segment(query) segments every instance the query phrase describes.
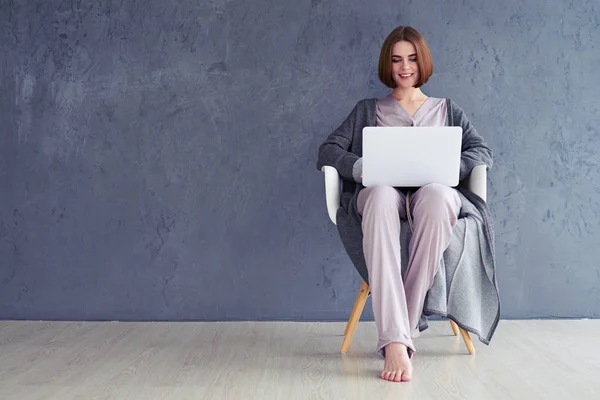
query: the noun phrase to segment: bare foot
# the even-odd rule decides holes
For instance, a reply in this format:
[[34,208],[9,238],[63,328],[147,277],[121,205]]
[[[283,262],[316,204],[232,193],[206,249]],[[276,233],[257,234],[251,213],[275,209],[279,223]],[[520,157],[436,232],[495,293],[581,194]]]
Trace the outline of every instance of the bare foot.
[[408,351],[406,345],[399,343],[390,343],[385,348],[385,359],[384,370],[381,372],[380,377],[385,380],[396,382],[407,381],[411,380],[412,376],[412,364],[408,356]]

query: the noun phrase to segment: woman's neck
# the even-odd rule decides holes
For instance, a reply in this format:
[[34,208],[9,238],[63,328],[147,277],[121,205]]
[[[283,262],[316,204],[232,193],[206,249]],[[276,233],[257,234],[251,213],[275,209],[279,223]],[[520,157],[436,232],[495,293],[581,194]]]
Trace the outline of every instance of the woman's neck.
[[402,102],[406,102],[423,101],[428,97],[418,88],[400,88],[396,87],[391,93],[392,97],[394,97],[397,101]]

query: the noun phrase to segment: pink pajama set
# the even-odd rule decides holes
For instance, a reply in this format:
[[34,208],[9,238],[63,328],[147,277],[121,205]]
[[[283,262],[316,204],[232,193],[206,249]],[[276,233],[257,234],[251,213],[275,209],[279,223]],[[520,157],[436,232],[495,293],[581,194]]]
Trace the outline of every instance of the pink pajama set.
[[[377,348],[379,354],[384,355],[384,348],[388,343],[397,342],[407,345],[411,356],[415,349],[412,338],[419,336],[418,325],[427,292],[431,287],[444,251],[449,245],[453,228],[461,207],[461,202],[456,189],[439,184],[429,184],[410,194],[409,203],[414,230],[409,245],[409,258],[405,276],[401,274],[400,219],[407,219],[405,195],[390,186],[376,186],[363,189],[358,193],[357,212],[362,216],[363,248],[369,275],[373,310],[379,337]],[[428,98],[412,118],[394,98],[389,95],[377,102],[377,126],[444,126],[447,118],[446,99]]]

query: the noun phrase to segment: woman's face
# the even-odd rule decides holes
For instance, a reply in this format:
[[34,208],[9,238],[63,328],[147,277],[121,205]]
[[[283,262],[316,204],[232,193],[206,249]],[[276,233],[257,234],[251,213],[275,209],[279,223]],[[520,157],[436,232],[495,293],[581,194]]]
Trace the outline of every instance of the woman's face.
[[416,48],[411,42],[405,41],[401,41],[394,44],[392,50],[392,71],[393,79],[399,88],[410,88],[415,86],[419,78],[419,72]]

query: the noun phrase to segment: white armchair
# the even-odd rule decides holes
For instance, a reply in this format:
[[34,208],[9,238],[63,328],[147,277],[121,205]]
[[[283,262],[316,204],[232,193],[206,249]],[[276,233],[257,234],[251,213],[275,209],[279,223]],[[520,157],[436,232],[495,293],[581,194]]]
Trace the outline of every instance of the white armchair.
[[[336,215],[338,210],[341,205],[340,201],[342,185],[341,179],[337,170],[331,166],[323,166],[322,169],[325,175],[325,184],[327,211],[332,222],[336,225]],[[368,284],[363,281],[359,290],[355,303],[345,330],[345,337],[342,345],[341,352],[345,353],[348,349],[350,345],[354,331],[359,320],[370,292]],[[479,165],[472,170],[466,182],[468,189],[486,201],[487,191],[487,167],[484,165]],[[460,333],[470,354],[474,354],[475,350],[469,334],[467,331],[459,327],[454,321],[450,320],[451,326],[455,336]]]

